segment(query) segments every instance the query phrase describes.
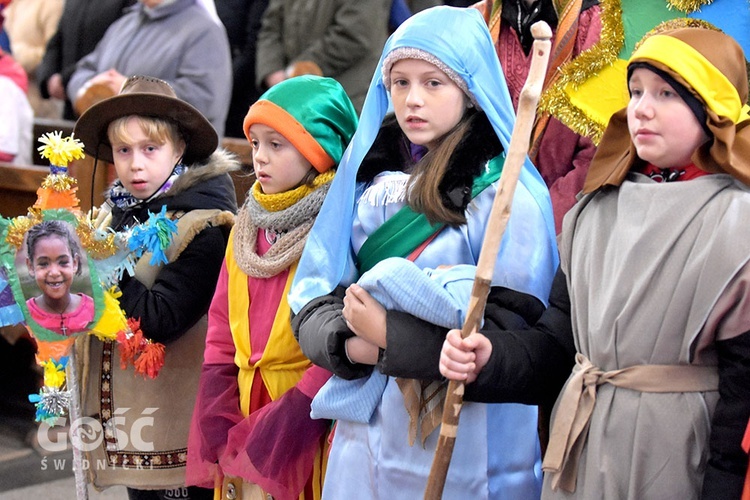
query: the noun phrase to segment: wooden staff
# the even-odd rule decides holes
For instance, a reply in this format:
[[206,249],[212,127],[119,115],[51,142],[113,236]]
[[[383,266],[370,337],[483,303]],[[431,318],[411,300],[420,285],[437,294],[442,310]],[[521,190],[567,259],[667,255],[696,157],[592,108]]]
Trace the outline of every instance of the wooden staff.
[[[511,213],[511,207],[516,185],[526,157],[537,106],[545,76],[550,51],[552,31],[545,22],[539,21],[530,27],[534,39],[532,60],[528,76],[520,94],[517,116],[495,198],[491,210],[477,266],[468,312],[461,332],[463,339],[480,328],[501,240]],[[450,381],[445,400],[439,437],[424,496],[425,500],[437,500],[441,498],[453,450],[463,401],[464,382]]]
[[82,431],[80,426],[82,415],[80,399],[81,378],[78,371],[76,351],[76,347],[74,344],[70,349],[69,357],[67,365],[67,372],[68,388],[71,394],[71,399],[69,409],[71,439],[73,455],[73,467],[76,489],[76,500],[88,500],[88,488],[86,478],[87,473],[84,468],[83,451],[83,442],[81,437]]

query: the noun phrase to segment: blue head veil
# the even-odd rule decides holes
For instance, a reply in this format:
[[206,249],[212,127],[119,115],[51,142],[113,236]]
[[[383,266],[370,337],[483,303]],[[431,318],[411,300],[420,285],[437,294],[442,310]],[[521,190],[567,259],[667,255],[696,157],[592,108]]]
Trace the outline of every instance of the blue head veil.
[[[444,7],[435,7],[416,14],[400,26],[387,41],[368,91],[358,127],[339,165],[338,172],[308,238],[289,296],[290,307],[296,314],[310,300],[329,293],[340,283],[355,279],[350,256],[351,246],[350,242],[355,201],[356,176],[361,162],[373,143],[390,105],[390,96],[383,82],[382,71],[384,58],[395,49],[408,47],[421,49],[435,56],[453,70],[466,82],[469,92],[487,116],[506,152],[509,145],[515,114],[502,71],[488,30],[481,14],[475,9]],[[548,189],[537,170],[527,158],[519,179],[536,201],[547,223],[549,241],[555,241],[554,223]]]

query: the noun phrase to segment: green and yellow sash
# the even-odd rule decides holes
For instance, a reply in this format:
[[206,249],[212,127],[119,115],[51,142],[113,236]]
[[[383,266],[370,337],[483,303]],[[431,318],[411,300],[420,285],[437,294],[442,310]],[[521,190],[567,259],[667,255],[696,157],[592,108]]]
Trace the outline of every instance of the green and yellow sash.
[[[424,214],[414,212],[410,207],[404,206],[369,236],[362,246],[357,256],[357,265],[360,275],[367,271],[380,261],[390,257],[406,257],[445,226],[443,223],[431,224]],[[506,155],[502,154],[494,158],[489,162],[488,167],[482,174],[475,178],[472,187],[472,199],[494,182],[499,179]]]

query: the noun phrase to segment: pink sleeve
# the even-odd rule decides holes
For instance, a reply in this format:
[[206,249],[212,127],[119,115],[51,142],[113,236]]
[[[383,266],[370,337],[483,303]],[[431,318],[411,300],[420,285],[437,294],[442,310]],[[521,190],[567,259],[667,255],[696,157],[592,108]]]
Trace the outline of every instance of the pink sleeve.
[[574,50],[574,57],[588,49],[600,41],[601,35],[601,5],[595,5],[580,13],[578,20],[579,24],[576,43]]
[[234,364],[235,348],[230,329],[228,315],[228,273],[225,259],[222,264],[214,295],[208,313],[208,326],[204,356],[204,364]]
[[306,396],[312,400],[320,389],[328,380],[331,377],[332,373],[325,369],[316,365],[313,365],[307,369],[301,380],[297,384],[297,389],[301,391]]
[[218,465],[218,459],[225,449],[229,430],[243,419],[239,404],[239,391],[237,379],[238,368],[234,363],[234,346],[227,318],[227,267],[223,263],[216,291],[209,310],[209,321],[206,346],[198,393],[192,418],[188,444],[188,456],[186,472],[186,484],[213,488],[216,479],[220,479],[222,475]]
[[237,381],[237,367],[233,365],[204,365],[202,369],[198,393],[191,422],[188,444],[188,455],[186,473],[186,484],[210,488],[214,487],[215,479],[222,478],[218,463],[219,458],[226,448],[229,431],[243,419],[239,404],[239,391]]
[[[548,185],[553,206],[556,233],[560,233],[564,216],[577,201],[576,196],[582,189],[592,159],[596,151],[596,146],[588,137],[580,136],[556,119],[549,122],[543,138],[544,144],[540,149],[538,160],[540,165],[545,165],[545,169],[554,176],[554,181]],[[600,40],[601,24],[601,6],[595,5],[580,14],[574,57],[587,50]]]
[[[559,176],[549,187],[550,194],[553,206],[556,234],[560,233],[564,216],[577,201],[576,196],[582,189],[592,159],[596,151],[596,145],[587,137],[578,135],[556,119],[551,119],[544,137],[546,149],[543,153],[540,149],[540,156],[547,155],[546,164],[557,164],[557,168],[567,169],[564,174]],[[559,151],[569,147],[573,150]],[[565,165],[559,164],[562,159]]]

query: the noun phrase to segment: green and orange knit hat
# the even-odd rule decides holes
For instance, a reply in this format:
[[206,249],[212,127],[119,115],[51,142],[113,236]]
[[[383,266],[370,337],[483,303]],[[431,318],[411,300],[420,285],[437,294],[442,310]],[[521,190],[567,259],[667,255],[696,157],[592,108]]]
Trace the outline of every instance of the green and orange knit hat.
[[248,140],[250,126],[257,123],[269,126],[284,136],[312,165],[318,172],[323,173],[338,164],[357,127],[358,121],[356,112],[351,101],[340,84],[333,78],[305,75],[288,79],[270,88],[250,108],[243,122],[243,129]]

